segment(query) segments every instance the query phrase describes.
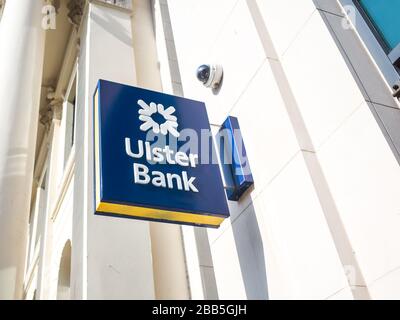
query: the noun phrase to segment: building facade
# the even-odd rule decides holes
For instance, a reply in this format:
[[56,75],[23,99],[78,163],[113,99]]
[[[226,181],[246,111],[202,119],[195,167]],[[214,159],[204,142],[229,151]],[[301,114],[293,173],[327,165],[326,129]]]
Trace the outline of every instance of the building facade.
[[[0,120],[0,299],[400,299],[400,105],[398,100],[400,79],[400,1],[336,0],[131,0],[121,1],[79,0],[0,0],[0,96],[2,116]],[[228,115],[238,117],[255,184],[237,201],[229,201],[230,217],[217,229],[99,216],[94,214],[93,119],[93,94],[99,78],[154,90],[205,102],[211,126],[216,133]],[[195,76],[199,65],[216,63],[223,67],[223,82],[218,90],[206,89]]]

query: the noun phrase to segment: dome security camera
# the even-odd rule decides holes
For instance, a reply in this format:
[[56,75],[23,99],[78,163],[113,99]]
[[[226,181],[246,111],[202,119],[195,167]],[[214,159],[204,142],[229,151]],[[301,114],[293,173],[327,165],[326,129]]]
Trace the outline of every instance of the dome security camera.
[[201,82],[202,82],[205,87],[215,89],[220,85],[223,75],[223,71],[222,66],[218,65],[212,65],[204,64],[199,67],[198,67],[196,75],[197,75],[197,79]]
[[397,81],[393,86],[393,88],[392,86],[394,93],[393,91],[393,96],[400,99],[400,81]]

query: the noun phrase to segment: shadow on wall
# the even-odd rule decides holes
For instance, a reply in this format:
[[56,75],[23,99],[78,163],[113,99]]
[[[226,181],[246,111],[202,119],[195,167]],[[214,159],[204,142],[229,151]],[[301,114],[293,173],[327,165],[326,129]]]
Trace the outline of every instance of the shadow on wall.
[[232,228],[238,256],[242,275],[243,282],[245,287],[246,295],[248,299],[256,299],[260,300],[265,299],[269,299],[267,278],[266,263],[264,252],[264,247],[255,211],[253,204],[251,203],[239,216],[232,221]]
[[128,46],[132,46],[132,42],[130,36],[127,32],[122,32],[124,27],[115,19],[110,15],[107,15],[107,19],[94,12],[91,13],[91,18],[98,26],[102,28]]

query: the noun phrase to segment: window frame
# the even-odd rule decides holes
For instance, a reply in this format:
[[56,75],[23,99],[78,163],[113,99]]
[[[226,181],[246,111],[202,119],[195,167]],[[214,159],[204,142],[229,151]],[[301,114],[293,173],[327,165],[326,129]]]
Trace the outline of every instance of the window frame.
[[388,55],[390,60],[391,60],[393,64],[398,66],[399,70],[400,68],[400,42],[395,48],[391,50],[391,51]]
[[391,87],[400,81],[400,68],[395,66],[395,53],[400,50],[399,46],[394,49],[390,52],[388,52],[388,48],[378,31],[373,24],[359,2],[359,0],[339,0],[339,1],[343,8],[349,7],[353,9],[354,15],[348,14],[347,16],[361,39],[378,66],[387,82]]
[[[396,47],[392,49],[388,46],[381,33],[376,27],[375,23],[372,20],[368,14],[362,6],[361,2],[360,1],[362,0],[355,0],[354,3],[360,13],[370,28],[372,32],[381,46],[388,56],[391,62],[394,64],[399,61],[400,57],[400,43],[398,43]],[[399,15],[399,20],[400,18],[400,13]]]
[[[27,261],[27,266],[28,270],[32,269],[36,264],[40,249],[40,236],[38,239],[38,227],[40,211],[40,206],[43,200],[42,197],[44,194],[45,200],[44,198],[45,207],[44,211],[47,211],[48,183],[48,176],[47,174],[48,170],[49,154],[47,154],[45,162],[40,174],[36,188],[36,192],[34,201],[29,214],[28,234]],[[41,187],[44,185],[44,188]]]
[[[63,102],[63,115],[62,113],[63,131],[62,133],[63,137],[63,144],[62,149],[63,147],[62,164],[62,171],[64,172],[75,147],[76,137],[76,125],[77,103],[77,96],[78,88],[77,90],[78,82],[78,59],[76,59],[71,73],[69,79],[64,101]],[[75,104],[73,109],[72,120],[73,118],[72,125],[72,132],[71,130],[72,138],[72,144],[69,149],[68,155],[66,154],[67,134],[67,125],[68,103],[69,103],[68,99],[73,89],[75,92]]]

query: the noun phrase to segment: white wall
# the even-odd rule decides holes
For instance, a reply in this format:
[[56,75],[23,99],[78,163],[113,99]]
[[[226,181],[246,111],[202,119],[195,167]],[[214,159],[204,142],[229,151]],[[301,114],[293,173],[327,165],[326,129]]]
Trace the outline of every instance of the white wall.
[[[230,202],[231,216],[218,230],[209,230],[209,235],[218,289],[219,298],[306,298],[391,298],[400,296],[399,275],[395,271],[399,265],[399,198],[397,193],[400,170],[395,158],[365,99],[356,76],[349,66],[320,12],[312,0],[208,1],[169,0],[169,5],[184,93],[185,97],[205,101],[212,124],[221,124],[227,115],[238,116],[256,186],[237,203]],[[200,64],[218,62],[224,67],[224,81],[219,95],[214,95],[196,80],[195,71]],[[324,9],[341,10],[325,4]],[[382,95],[386,99],[390,98],[388,89]],[[367,60],[366,65],[373,66],[373,60]],[[351,290],[349,285],[357,285]]]

